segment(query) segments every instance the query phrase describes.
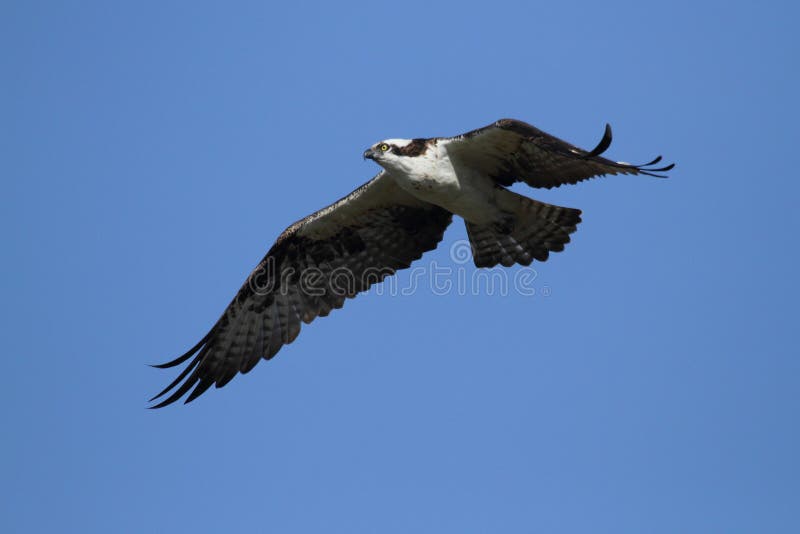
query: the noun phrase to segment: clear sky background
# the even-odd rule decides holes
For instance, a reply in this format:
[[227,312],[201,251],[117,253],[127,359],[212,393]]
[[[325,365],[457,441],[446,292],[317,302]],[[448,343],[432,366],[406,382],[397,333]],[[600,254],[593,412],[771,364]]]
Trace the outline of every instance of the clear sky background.
[[[0,135],[3,385],[0,391],[0,532],[548,532],[800,532],[800,361],[796,347],[798,239],[798,10],[796,2],[494,2],[434,4],[406,0],[392,3],[140,2],[3,2],[0,8]],[[378,139],[458,134],[506,116],[521,119],[588,149],[596,145],[606,121],[615,128],[609,157],[642,163],[660,153],[678,165],[669,178],[609,177],[551,191],[519,190],[546,201],[582,208],[584,221],[566,251],[535,265],[534,294],[451,291],[438,296],[424,283],[410,295],[364,294],[309,327],[274,359],[190,404],[151,412],[146,401],[175,376],[146,366],[176,357],[203,336],[277,235],[291,222],[348,193],[378,170],[360,154]],[[438,250],[422,259],[473,276],[474,268],[451,257],[450,248],[466,235],[458,220]]]

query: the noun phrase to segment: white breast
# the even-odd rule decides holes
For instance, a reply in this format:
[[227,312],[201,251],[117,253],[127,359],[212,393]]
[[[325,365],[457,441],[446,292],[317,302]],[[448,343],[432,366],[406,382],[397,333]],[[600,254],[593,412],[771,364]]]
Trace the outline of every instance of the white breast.
[[435,146],[431,146],[424,154],[414,157],[397,157],[386,166],[401,187],[418,197],[428,200],[443,196],[452,196],[457,194],[460,188],[456,174],[445,151]]
[[400,187],[420,199],[440,206],[471,221],[478,223],[487,220],[494,220],[497,210],[494,205],[494,187],[488,178],[470,169],[460,168],[456,171],[444,146],[438,143],[428,148],[424,154],[416,157],[399,157],[387,168]]

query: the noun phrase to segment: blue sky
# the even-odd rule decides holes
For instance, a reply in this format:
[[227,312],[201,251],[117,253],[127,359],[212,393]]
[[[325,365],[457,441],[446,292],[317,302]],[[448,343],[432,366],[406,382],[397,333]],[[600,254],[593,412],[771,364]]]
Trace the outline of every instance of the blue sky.
[[[1,63],[0,136],[4,385],[0,393],[3,433],[0,449],[0,531],[13,532],[261,531],[266,532],[800,532],[797,322],[798,74],[794,3],[694,2],[554,2],[302,4],[177,2],[87,3],[4,2],[0,8]],[[361,160],[362,149],[382,138],[453,135],[507,116],[522,119],[584,147],[594,147],[607,121],[615,128],[610,157],[641,163],[660,153],[677,164],[669,180],[614,176],[552,191],[517,189],[538,199],[583,209],[583,222],[566,251],[535,265],[534,295],[452,291],[440,296],[422,284],[412,295],[366,294],[309,327],[273,360],[187,406],[148,411],[146,400],[174,376],[145,366],[179,355],[203,336],[270,244],[289,223],[344,195],[376,173],[375,165]],[[459,221],[420,266],[449,265],[470,277],[475,270],[452,259],[450,248],[466,235]]]

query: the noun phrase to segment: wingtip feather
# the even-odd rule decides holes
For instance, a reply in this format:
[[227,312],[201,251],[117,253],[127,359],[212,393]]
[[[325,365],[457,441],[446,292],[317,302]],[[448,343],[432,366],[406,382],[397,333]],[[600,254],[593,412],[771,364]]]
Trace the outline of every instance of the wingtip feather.
[[205,352],[201,350],[201,354],[190,363],[169,385],[156,395],[147,402],[152,402],[157,399],[161,397],[175,387],[179,383],[195,368],[202,358]]
[[609,123],[606,123],[603,136],[597,146],[591,151],[583,156],[586,159],[592,158],[597,156],[605,152],[609,147],[612,141],[613,136],[611,127]]
[[165,369],[170,368],[178,365],[186,361],[206,344],[214,332],[214,328],[212,328],[199,342],[188,351],[174,360],[160,364],[149,364],[152,368]]
[[199,381],[199,382],[184,402],[184,404],[188,404],[197,398],[214,384],[214,379],[204,378]]

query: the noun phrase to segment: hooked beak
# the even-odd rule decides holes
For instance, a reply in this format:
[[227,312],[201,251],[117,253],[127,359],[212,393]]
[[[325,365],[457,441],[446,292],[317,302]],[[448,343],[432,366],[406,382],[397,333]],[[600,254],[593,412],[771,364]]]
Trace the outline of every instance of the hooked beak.
[[374,160],[374,152],[372,148],[365,150],[363,154],[363,159],[370,159]]

